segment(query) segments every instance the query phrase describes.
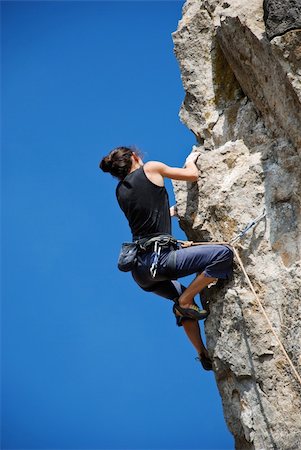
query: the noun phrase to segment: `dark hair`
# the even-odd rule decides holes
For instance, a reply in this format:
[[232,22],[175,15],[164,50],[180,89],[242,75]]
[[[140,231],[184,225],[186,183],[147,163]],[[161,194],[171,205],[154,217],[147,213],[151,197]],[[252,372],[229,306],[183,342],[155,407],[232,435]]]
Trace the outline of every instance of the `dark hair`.
[[131,157],[134,152],[139,155],[139,150],[132,147],[125,147],[121,146],[123,147],[118,147],[114,149],[106,156],[102,159],[99,165],[100,169],[105,172],[109,172],[112,176],[116,177],[122,181],[130,171],[132,166],[132,161]]

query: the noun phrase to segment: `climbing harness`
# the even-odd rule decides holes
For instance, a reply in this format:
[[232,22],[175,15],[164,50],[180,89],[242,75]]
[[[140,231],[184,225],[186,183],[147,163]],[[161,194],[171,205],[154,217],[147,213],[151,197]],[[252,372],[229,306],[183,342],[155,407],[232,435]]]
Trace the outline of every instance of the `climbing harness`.
[[183,241],[179,240],[178,242],[184,247],[192,246],[197,245],[228,245],[233,251],[246,280],[248,285],[256,300],[267,322],[269,327],[273,334],[278,344],[289,364],[296,378],[301,386],[301,378],[297,370],[284,347],[273,326],[262,304],[246,271],[242,261],[239,255],[237,250],[234,246],[235,242],[236,243],[261,220],[267,215],[264,209],[263,213],[250,222],[247,226],[228,242],[205,242]]
[[136,264],[138,255],[139,253],[148,251],[151,248],[153,248],[154,256],[150,269],[151,278],[155,278],[157,271],[159,259],[161,252],[162,248],[178,248],[178,243],[176,239],[172,236],[168,234],[156,234],[154,235],[149,235],[149,236],[134,240],[133,242],[127,242],[123,243],[120,252],[117,265],[120,271],[127,272],[133,270]]
[[156,236],[146,241],[146,243],[141,247],[146,249],[150,246],[154,245],[153,252],[154,250],[154,255],[152,263],[150,267],[150,273],[153,279],[154,278],[156,277],[161,250],[165,248],[172,248],[174,249],[178,247],[178,243],[176,239],[170,235],[166,234],[167,235],[162,235]]

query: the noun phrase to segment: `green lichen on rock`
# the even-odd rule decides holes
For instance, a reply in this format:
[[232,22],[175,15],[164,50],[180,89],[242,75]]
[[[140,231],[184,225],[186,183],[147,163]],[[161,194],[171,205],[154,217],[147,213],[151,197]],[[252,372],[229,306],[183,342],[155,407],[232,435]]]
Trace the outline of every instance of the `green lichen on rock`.
[[216,40],[213,48],[211,53],[212,57],[212,69],[213,83],[215,95],[215,103],[218,109],[222,110],[228,105],[232,103],[238,99],[244,97],[240,86],[231,68],[226,59],[220,46]]

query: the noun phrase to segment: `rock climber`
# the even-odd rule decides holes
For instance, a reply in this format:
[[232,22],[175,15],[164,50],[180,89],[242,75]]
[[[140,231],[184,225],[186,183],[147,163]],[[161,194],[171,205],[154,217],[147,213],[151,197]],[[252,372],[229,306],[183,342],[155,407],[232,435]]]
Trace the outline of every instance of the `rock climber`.
[[[108,172],[119,180],[116,190],[117,200],[128,221],[131,230],[133,242],[140,243],[135,263],[131,271],[135,282],[144,290],[174,301],[173,310],[178,326],[183,326],[187,336],[198,353],[198,358],[205,370],[212,370],[212,363],[202,339],[198,320],[205,319],[208,315],[208,310],[199,308],[193,298],[210,284],[220,279],[227,279],[232,273],[233,254],[231,249],[223,245],[205,245],[181,248],[171,236],[171,216],[175,214],[175,209],[169,206],[168,195],[164,185],[164,178],[194,182],[198,180],[198,169],[195,162],[200,153],[193,152],[186,159],[184,168],[176,168],[157,161],[149,161],[144,163],[139,151],[133,147],[117,147],[101,160],[99,166],[104,172]],[[197,273],[198,275],[186,288],[176,279]]]

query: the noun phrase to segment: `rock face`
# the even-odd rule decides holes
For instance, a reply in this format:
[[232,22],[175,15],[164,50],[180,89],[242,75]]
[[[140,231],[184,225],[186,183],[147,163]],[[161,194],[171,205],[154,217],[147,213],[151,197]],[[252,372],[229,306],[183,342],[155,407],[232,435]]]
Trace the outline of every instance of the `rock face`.
[[[173,37],[186,95],[180,113],[181,119],[195,135],[197,142],[194,149],[202,153],[198,161],[200,175],[198,183],[176,182],[174,185],[181,225],[189,238],[198,241],[229,241],[236,233],[265,209],[267,215],[237,246],[246,269],[277,334],[297,370],[301,372],[301,161],[301,30],[297,30],[301,14],[300,0],[280,2],[294,5],[294,14],[284,15],[285,25],[273,15],[280,0],[266,0],[264,10],[262,0],[188,0],[183,7],[183,16]],[[301,387],[271,331],[237,265],[233,279],[221,289],[210,287],[205,294],[210,298],[211,312],[205,324],[208,349],[213,359],[216,379],[223,403],[225,419],[235,438],[237,450],[260,449],[299,450],[301,446]]]
[[300,0],[264,0],[264,16],[266,27],[266,33],[268,38],[271,39],[275,37],[283,34],[291,30],[301,28]]

